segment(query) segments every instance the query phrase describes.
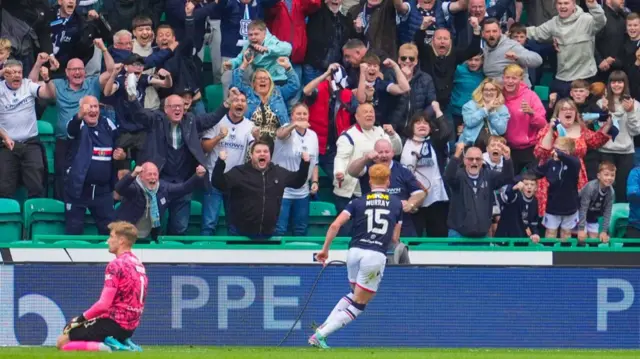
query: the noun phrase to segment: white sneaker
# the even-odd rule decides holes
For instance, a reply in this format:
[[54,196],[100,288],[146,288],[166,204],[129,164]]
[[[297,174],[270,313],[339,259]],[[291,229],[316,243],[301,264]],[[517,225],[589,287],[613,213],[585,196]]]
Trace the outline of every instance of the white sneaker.
[[132,73],[131,73],[127,75],[126,82],[126,88],[127,94],[131,97],[137,97],[137,84],[138,80],[136,74]]

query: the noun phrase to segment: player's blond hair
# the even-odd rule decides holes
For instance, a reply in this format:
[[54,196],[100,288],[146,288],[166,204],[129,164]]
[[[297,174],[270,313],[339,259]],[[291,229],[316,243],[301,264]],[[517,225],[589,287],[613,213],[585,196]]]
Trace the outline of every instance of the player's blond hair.
[[369,175],[371,184],[380,186],[385,185],[388,183],[390,175],[390,170],[388,166],[381,164],[374,164],[369,170]]
[[113,232],[116,236],[120,236],[126,238],[129,243],[133,245],[136,241],[138,237],[138,232],[136,227],[132,224],[128,222],[124,221],[117,221],[109,224],[108,229]]

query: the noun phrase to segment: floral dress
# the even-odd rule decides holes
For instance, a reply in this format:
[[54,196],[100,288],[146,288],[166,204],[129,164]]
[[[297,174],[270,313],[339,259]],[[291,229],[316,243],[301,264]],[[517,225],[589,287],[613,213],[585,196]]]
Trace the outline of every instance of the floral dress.
[[[582,189],[588,182],[585,164],[583,160],[586,154],[588,149],[597,149],[601,147],[609,141],[610,137],[601,131],[593,131],[582,125],[581,136],[575,139],[575,156],[579,158],[581,164],[581,168],[579,173],[578,190]],[[546,149],[541,146],[542,140],[549,129],[549,124],[538,132],[537,141],[534,151],[535,157],[542,163],[548,160],[551,156],[551,150]],[[536,194],[538,202],[540,216],[544,216],[546,208],[549,183],[545,177],[538,181],[538,190]],[[553,137],[554,143],[557,136],[557,132],[554,131]]]

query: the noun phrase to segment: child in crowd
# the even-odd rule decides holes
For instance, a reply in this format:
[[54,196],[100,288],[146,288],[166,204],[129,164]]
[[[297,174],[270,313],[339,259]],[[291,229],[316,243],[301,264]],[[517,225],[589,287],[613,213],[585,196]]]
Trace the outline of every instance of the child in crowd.
[[[527,34],[526,25],[516,22],[511,25],[508,34],[509,38],[517,42],[528,50],[535,52],[543,57],[547,57],[544,50],[546,46],[527,39]],[[534,67],[522,67],[525,71],[525,78],[529,78],[532,85],[537,84],[542,76],[542,67],[538,68]],[[542,101],[546,101],[546,99],[541,99]]]
[[[486,167],[490,170],[502,173],[504,161],[503,158],[503,149],[507,144],[505,137],[493,135],[489,137],[486,151],[483,155],[483,160]],[[488,236],[493,237],[500,220],[500,207],[497,199],[500,197],[502,189],[499,189],[494,192],[492,218],[492,223]]]
[[11,54],[11,50],[12,44],[10,40],[5,38],[0,38],[0,80],[4,80],[4,66],[6,62],[9,58]]
[[[568,137],[558,137],[555,141],[552,156],[548,161],[533,170],[540,178],[545,176],[549,184],[546,212],[542,223],[546,229],[545,238],[556,238],[558,234],[558,228],[560,228],[560,237],[562,241],[570,237],[579,220],[578,213],[579,206],[578,181],[581,165],[579,159],[574,156],[575,148],[575,140]],[[553,129],[559,124],[559,120],[552,120]]]
[[[588,128],[595,131],[597,122],[601,120],[601,116],[607,116],[595,102],[602,96],[597,82],[591,85],[585,80],[575,80],[571,82],[570,98],[574,101],[583,120]],[[597,173],[599,160],[599,152],[595,149],[588,149],[584,159],[588,179],[594,179]],[[607,117],[604,117],[605,122]]]
[[453,86],[450,104],[448,107],[448,111],[453,122],[456,136],[456,141],[462,132],[463,128],[462,108],[466,103],[472,99],[472,94],[480,85],[484,78],[484,74],[482,69],[483,65],[483,56],[481,52],[480,53],[461,64],[457,66],[454,77]]
[[[615,180],[616,172],[616,167],[612,162],[604,161],[599,165],[597,179],[588,182],[580,191],[580,202],[578,232],[578,241],[583,242],[588,238],[599,238],[603,243],[607,243],[609,239],[608,231],[615,194],[612,185]],[[600,232],[598,221],[599,217],[603,217],[603,223]]]
[[539,243],[540,237],[538,231],[539,218],[538,211],[538,204],[535,195],[537,188],[537,184],[535,175],[528,173],[523,175],[521,181],[513,186],[506,186],[506,188],[501,194],[499,198],[499,203],[501,207],[502,219],[497,226],[495,237],[502,238],[517,238],[528,237],[535,243]]

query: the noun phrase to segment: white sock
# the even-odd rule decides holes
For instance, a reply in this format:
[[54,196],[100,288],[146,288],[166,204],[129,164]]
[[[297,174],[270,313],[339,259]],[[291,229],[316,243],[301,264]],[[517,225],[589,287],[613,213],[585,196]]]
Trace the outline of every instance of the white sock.
[[345,326],[357,318],[357,316],[361,314],[365,307],[366,306],[362,304],[354,303],[349,305],[346,309],[339,311],[336,315],[331,317],[327,323],[317,330],[318,334],[325,338],[334,332],[341,328]]
[[323,326],[327,323],[341,311],[345,309],[351,304],[353,303],[353,300],[354,294],[351,292],[346,295],[340,299],[322,325]]

